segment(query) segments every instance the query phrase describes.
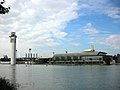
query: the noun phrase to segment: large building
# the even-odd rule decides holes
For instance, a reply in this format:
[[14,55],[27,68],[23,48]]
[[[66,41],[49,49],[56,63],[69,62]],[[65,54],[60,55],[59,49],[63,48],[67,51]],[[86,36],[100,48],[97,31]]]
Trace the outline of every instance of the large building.
[[106,54],[108,53],[104,52],[99,51],[101,52],[96,51],[93,49],[88,49],[86,50],[82,51],[84,52],[78,53],[71,53],[59,54],[55,54],[50,62],[52,64],[110,64],[110,63],[112,60],[112,56]]

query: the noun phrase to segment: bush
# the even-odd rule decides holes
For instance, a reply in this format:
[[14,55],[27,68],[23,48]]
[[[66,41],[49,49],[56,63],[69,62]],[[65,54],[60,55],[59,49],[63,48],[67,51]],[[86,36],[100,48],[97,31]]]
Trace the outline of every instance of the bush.
[[17,90],[16,86],[12,83],[9,83],[11,82],[7,79],[0,77],[0,90]]

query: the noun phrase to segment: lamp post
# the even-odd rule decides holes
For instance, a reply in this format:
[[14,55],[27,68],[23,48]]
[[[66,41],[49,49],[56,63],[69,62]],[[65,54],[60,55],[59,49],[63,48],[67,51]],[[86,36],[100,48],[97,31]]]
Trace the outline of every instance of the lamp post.
[[29,55],[31,52],[31,48],[29,48]]
[[68,53],[67,49],[65,52]]
[[17,58],[17,49],[16,51],[16,60]]
[[31,48],[29,48],[29,55],[30,65],[31,63]]
[[55,53],[56,52],[53,52],[53,56]]

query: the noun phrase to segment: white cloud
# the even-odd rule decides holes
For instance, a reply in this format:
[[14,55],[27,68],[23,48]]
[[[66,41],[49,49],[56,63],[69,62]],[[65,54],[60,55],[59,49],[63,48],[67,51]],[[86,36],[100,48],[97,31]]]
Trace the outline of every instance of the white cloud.
[[97,13],[106,15],[112,18],[119,19],[120,19],[120,8],[118,7],[116,7],[114,6],[112,1],[110,0],[80,0],[79,3],[80,3],[79,8],[81,12],[80,11],[80,15],[84,15],[93,14],[93,12],[96,12]]
[[4,38],[0,38],[0,56],[3,57],[3,55],[7,55],[11,52],[10,51],[9,45],[10,47],[9,39]]
[[[9,38],[10,32],[15,31],[18,37],[17,48],[19,53],[23,53],[24,52],[30,47],[36,48],[34,47],[36,46],[40,47],[47,46],[55,46],[61,44],[55,40],[57,39],[62,40],[68,34],[62,30],[66,27],[66,26],[68,22],[78,17],[77,8],[78,7],[77,0],[43,0],[45,1],[41,0],[6,0],[6,6],[10,6],[11,8],[10,12],[8,14],[0,16],[0,38],[10,39]],[[0,44],[2,43],[5,44],[5,42],[1,41]],[[3,44],[0,48],[4,48],[4,46]],[[7,43],[9,43],[8,41]]]
[[76,46],[80,46],[80,43],[73,42],[72,44],[71,42],[71,45]]
[[114,49],[120,49],[120,34],[112,34],[114,35],[110,35],[104,38],[99,41],[100,44],[103,44],[110,47]]
[[106,14],[109,14],[107,15],[113,18],[120,19],[120,8],[112,7],[106,10]]
[[99,31],[94,27],[93,26],[91,23],[86,24],[85,26],[83,26],[81,30],[86,34],[92,36],[93,36],[99,33]]

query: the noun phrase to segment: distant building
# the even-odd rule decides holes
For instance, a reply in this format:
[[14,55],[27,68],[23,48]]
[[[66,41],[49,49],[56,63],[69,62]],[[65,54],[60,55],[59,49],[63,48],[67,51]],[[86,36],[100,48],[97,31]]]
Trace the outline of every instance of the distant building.
[[8,56],[7,55],[3,55],[4,58],[7,59],[8,59]]
[[71,53],[59,54],[55,54],[52,59],[53,60],[49,62],[52,64],[64,64],[62,63],[67,64],[84,64],[82,63],[87,64],[104,64],[102,63],[110,64],[110,63],[112,60],[112,56],[106,54],[108,53],[104,52],[100,52],[96,51],[93,49],[88,49],[86,50],[82,51],[84,52],[78,53]]
[[113,60],[115,60],[115,63],[120,63],[120,54],[115,55],[113,56]]
[[120,62],[120,54],[117,54],[117,60],[119,64]]

